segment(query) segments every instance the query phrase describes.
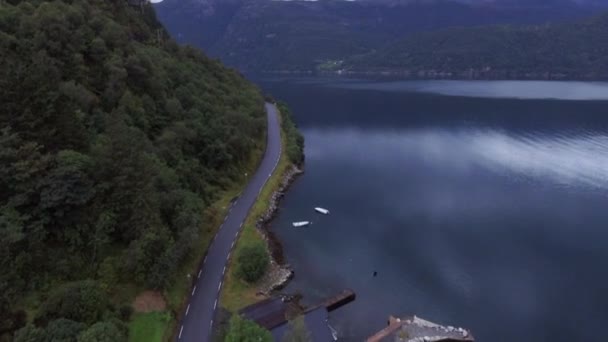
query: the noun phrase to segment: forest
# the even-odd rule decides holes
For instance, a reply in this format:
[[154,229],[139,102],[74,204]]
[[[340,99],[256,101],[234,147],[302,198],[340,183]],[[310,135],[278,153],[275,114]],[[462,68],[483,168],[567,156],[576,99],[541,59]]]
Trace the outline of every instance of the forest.
[[341,67],[350,71],[409,73],[410,75],[423,77],[434,76],[461,78],[499,78],[516,79],[520,78],[555,79],[608,79],[608,13],[587,19],[569,23],[556,23],[543,25],[525,26],[502,25],[471,28],[452,28],[431,32],[418,33],[397,43],[390,44],[382,49],[350,58]]
[[266,122],[262,96],[258,89],[236,72],[205,56],[194,48],[177,46],[158,22],[150,5],[132,6],[125,0],[50,1],[34,0],[5,0],[0,3],[0,202],[0,338],[19,341],[125,341],[127,332],[124,323],[131,313],[128,304],[118,302],[111,296],[125,284],[161,290],[167,286],[202,234],[203,210],[236,181],[242,170],[263,147]]

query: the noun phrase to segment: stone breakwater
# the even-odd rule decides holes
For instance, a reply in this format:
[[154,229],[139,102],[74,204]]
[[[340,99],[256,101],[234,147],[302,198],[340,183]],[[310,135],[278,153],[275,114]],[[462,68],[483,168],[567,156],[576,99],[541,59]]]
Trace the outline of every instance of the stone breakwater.
[[259,294],[268,295],[275,290],[279,290],[284,287],[289,280],[293,277],[294,273],[290,266],[285,261],[282,245],[274,233],[269,228],[269,224],[276,215],[278,210],[280,201],[288,188],[293,182],[299,174],[303,173],[302,169],[294,165],[290,167],[283,177],[280,187],[272,194],[267,211],[260,217],[256,223],[256,227],[262,234],[267,244],[270,254],[270,263],[269,268],[265,275],[260,282]]

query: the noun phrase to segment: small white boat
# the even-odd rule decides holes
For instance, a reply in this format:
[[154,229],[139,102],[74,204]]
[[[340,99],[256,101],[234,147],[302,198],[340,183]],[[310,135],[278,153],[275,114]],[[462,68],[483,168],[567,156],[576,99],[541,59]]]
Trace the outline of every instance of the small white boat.
[[326,215],[330,213],[328,209],[320,208],[322,207],[316,207],[313,209],[319,213]]
[[312,223],[309,221],[301,221],[297,222],[293,222],[292,225],[295,227],[301,227],[310,225]]

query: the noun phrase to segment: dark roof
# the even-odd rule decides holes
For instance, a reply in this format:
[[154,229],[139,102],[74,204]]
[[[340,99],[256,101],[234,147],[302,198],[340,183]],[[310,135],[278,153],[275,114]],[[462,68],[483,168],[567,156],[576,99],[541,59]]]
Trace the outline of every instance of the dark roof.
[[276,297],[274,298],[270,298],[249,306],[240,311],[241,316],[246,319],[254,321],[261,326],[269,330],[286,322],[286,314],[287,306],[280,297]]
[[[310,331],[312,340],[316,342],[328,342],[333,341],[332,335],[327,323],[328,317],[328,313],[325,307],[321,307],[305,313],[304,317],[306,328]],[[282,341],[285,334],[289,328],[289,323],[285,323],[270,330],[275,341]]]

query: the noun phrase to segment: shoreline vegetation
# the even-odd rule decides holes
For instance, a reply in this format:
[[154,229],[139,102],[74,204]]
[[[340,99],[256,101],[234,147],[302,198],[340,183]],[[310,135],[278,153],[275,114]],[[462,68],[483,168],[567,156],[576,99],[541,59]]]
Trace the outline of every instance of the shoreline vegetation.
[[[265,186],[245,221],[244,227],[236,244],[235,251],[228,264],[228,268],[220,296],[220,307],[214,330],[214,340],[220,340],[224,334],[230,316],[246,306],[268,297],[272,291],[282,288],[293,275],[293,272],[285,262],[281,243],[267,226],[278,210],[279,202],[285,192],[299,174],[303,172],[301,168],[304,161],[303,149],[304,145],[303,137],[298,131],[291,117],[291,113],[285,104],[278,103],[281,123],[281,129],[282,153],[277,168]],[[249,283],[240,278],[238,272],[239,265],[238,256],[243,250],[257,244],[263,244],[266,252],[270,257],[270,262],[265,268],[264,275],[255,282]]]

